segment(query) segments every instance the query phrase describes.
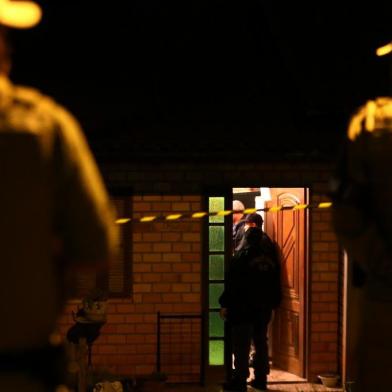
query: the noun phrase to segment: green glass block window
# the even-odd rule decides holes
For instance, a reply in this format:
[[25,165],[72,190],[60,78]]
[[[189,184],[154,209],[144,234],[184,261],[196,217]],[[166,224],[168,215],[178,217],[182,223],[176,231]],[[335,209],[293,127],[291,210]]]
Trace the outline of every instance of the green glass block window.
[[209,343],[209,361],[210,365],[223,365],[224,363],[224,342],[221,340],[211,340]]
[[[209,212],[215,212],[224,210],[224,197],[210,197],[209,200]],[[222,216],[210,216],[209,218],[209,222],[212,223],[223,223],[224,221],[224,217]]]
[[224,226],[209,226],[209,251],[212,252],[223,252],[224,250]]
[[[225,216],[210,216],[208,222],[208,232],[209,236],[208,247],[208,310],[208,330],[209,342],[208,361],[210,366],[222,366],[224,363],[224,324],[219,315],[220,304],[218,300],[224,289],[225,255]],[[209,197],[209,212],[223,211],[225,208],[225,197]]]
[[219,308],[220,308],[220,305],[218,301],[219,297],[222,293],[224,288],[224,284],[222,283],[211,283],[209,286],[209,305],[210,309]]
[[224,336],[224,322],[220,317],[219,312],[210,312],[209,315],[209,336],[212,337],[219,337],[223,338]]
[[224,257],[223,253],[218,255],[210,255],[209,258],[209,280],[224,280]]

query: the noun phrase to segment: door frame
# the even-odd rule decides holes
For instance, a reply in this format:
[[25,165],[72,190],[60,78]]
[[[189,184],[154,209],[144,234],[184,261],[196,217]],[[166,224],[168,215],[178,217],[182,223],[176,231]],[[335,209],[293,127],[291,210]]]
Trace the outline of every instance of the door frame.
[[[309,211],[306,209],[304,220],[305,220],[304,257],[304,280],[303,284],[304,296],[304,303],[303,308],[305,313],[304,318],[304,325],[303,342],[304,346],[303,372],[302,376],[305,380],[309,379],[310,370],[309,365],[310,343],[310,324],[311,320],[310,295],[311,276],[310,259],[310,245],[312,242],[311,230],[310,225],[311,223]],[[209,381],[213,381],[222,380],[230,371],[230,353],[226,344],[225,346],[225,366],[209,366],[209,334],[208,317],[203,317],[202,334],[202,364],[203,384]],[[202,253],[201,284],[202,293],[201,297],[202,305],[202,313],[208,316],[208,274],[209,270],[208,259],[208,220],[202,226]],[[208,198],[214,196],[225,197],[225,209],[232,210],[233,193],[232,192],[233,187],[223,186],[221,187],[209,187],[204,189],[202,196],[202,203],[203,211],[208,211]],[[225,269],[231,254],[232,234],[231,225],[232,221],[231,216],[225,218]],[[309,203],[311,196],[311,186],[284,185],[276,184],[272,185],[260,184],[264,187],[273,188],[302,188],[305,192],[305,203]],[[250,183],[246,185],[250,188]],[[235,184],[238,186],[243,184]]]

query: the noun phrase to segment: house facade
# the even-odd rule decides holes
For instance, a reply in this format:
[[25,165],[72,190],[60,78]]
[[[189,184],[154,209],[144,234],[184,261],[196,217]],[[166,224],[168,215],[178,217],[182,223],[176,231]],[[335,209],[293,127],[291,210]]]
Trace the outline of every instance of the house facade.
[[[333,166],[330,162],[303,160],[232,163],[215,161],[195,163],[190,161],[141,162],[108,162],[101,165],[104,178],[114,200],[126,204],[128,208],[118,211],[118,217],[132,217],[121,237],[127,244],[128,256],[121,261],[127,265],[118,274],[125,274],[116,296],[109,298],[107,307],[108,319],[92,349],[93,367],[120,375],[137,375],[148,374],[159,369],[173,376],[173,381],[196,381],[212,377],[214,368],[221,369],[224,353],[223,330],[216,318],[216,297],[223,286],[223,276],[219,277],[211,262],[220,258],[227,264],[230,254],[231,216],[221,217],[216,222],[208,217],[193,218],[192,213],[231,209],[233,187],[267,187],[282,191],[289,189],[304,189],[309,208],[287,211],[265,212],[264,221],[272,223],[267,214],[290,216],[293,223],[299,216],[303,224],[303,245],[294,244],[288,252],[289,267],[288,290],[299,301],[295,318],[290,310],[283,312],[278,322],[282,325],[277,337],[271,336],[273,345],[279,340],[280,350],[284,351],[283,365],[287,370],[314,382],[320,373],[336,373],[345,376],[345,270],[344,259],[331,225],[331,208],[317,208],[320,202],[328,202],[328,184]],[[73,323],[71,313],[81,301],[73,300],[68,303],[59,324],[61,331],[64,335]],[[179,325],[169,324],[166,329],[173,336],[165,335],[165,316],[176,315],[181,320]],[[214,248],[210,233],[221,231],[224,244]],[[151,221],[139,221],[146,217],[157,217]],[[301,264],[295,264],[297,255],[302,258]],[[218,200],[218,208],[212,209],[214,200]],[[114,272],[113,287],[118,287]],[[168,221],[167,216],[180,216]],[[292,206],[302,203],[294,200]],[[194,317],[191,322],[185,317]]]

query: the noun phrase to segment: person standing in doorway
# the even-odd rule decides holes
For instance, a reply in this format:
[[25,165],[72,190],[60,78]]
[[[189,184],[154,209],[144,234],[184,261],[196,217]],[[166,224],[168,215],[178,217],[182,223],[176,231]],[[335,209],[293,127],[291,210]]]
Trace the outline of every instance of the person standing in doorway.
[[238,200],[233,200],[233,206],[232,204],[233,212],[233,250],[236,251],[239,247],[242,242],[243,236],[244,236],[245,216],[244,212],[245,208],[244,204]]
[[50,98],[31,88],[14,85],[8,78],[11,63],[5,27],[29,27],[28,16],[32,15],[31,26],[39,19],[40,9],[34,2],[0,0],[0,177],[1,181],[0,204],[0,315],[0,384],[3,391],[34,392],[54,391],[60,381],[62,357],[59,347],[59,336],[54,333],[57,319],[62,311],[65,299],[65,276],[74,275],[78,270],[104,272],[113,256],[116,234],[113,211],[97,167],[77,121],[69,112]]
[[250,214],[245,218],[244,233],[244,243],[240,250],[235,253],[229,267],[225,282],[225,289],[219,299],[221,307],[220,315],[228,324],[230,344],[234,358],[234,370],[230,378],[224,385],[224,390],[242,392],[246,391],[249,374],[249,353],[252,340],[255,348],[254,363],[254,369],[255,379],[250,383],[254,387],[261,390],[267,390],[267,376],[269,372],[269,363],[267,337],[268,325],[271,319],[273,309],[279,305],[281,300],[280,263],[280,252],[278,246],[261,229],[263,221],[261,216],[257,214]]

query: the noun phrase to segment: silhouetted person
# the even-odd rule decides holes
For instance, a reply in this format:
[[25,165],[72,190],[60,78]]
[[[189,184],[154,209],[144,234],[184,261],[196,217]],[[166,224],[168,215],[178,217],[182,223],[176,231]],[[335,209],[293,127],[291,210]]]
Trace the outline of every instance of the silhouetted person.
[[233,250],[236,251],[238,247],[242,240],[244,233],[245,218],[245,214],[242,212],[246,209],[244,205],[241,201],[237,200],[233,200],[233,202],[232,207],[234,212],[233,213]]
[[115,235],[114,218],[100,175],[78,124],[72,115],[50,98],[33,89],[14,85],[8,78],[10,59],[3,26],[0,30],[0,258],[0,388],[5,391],[51,391],[58,381],[55,372],[59,359],[58,352],[52,345],[59,341],[54,332],[57,319],[62,310],[65,298],[64,277],[81,268],[97,271],[105,269],[112,255]]
[[375,101],[370,101],[354,115],[349,126],[347,146],[332,185],[333,211],[335,229],[339,239],[348,252],[350,264],[349,284],[348,335],[349,357],[348,367],[350,380],[354,380],[353,392],[383,391],[391,389],[389,375],[391,368],[392,344],[392,202],[392,99],[380,98]]
[[225,289],[219,300],[221,307],[221,317],[226,320],[228,324],[230,344],[234,359],[234,368],[232,377],[224,385],[225,390],[242,392],[246,391],[247,381],[249,374],[249,353],[252,340],[255,348],[253,368],[254,367],[255,378],[250,384],[258,389],[266,390],[267,376],[269,372],[269,363],[267,337],[268,325],[271,319],[272,310],[279,305],[281,298],[280,267],[280,253],[278,247],[262,230],[262,217],[257,214],[249,214],[245,220],[245,232],[243,245],[230,262],[225,282]]

